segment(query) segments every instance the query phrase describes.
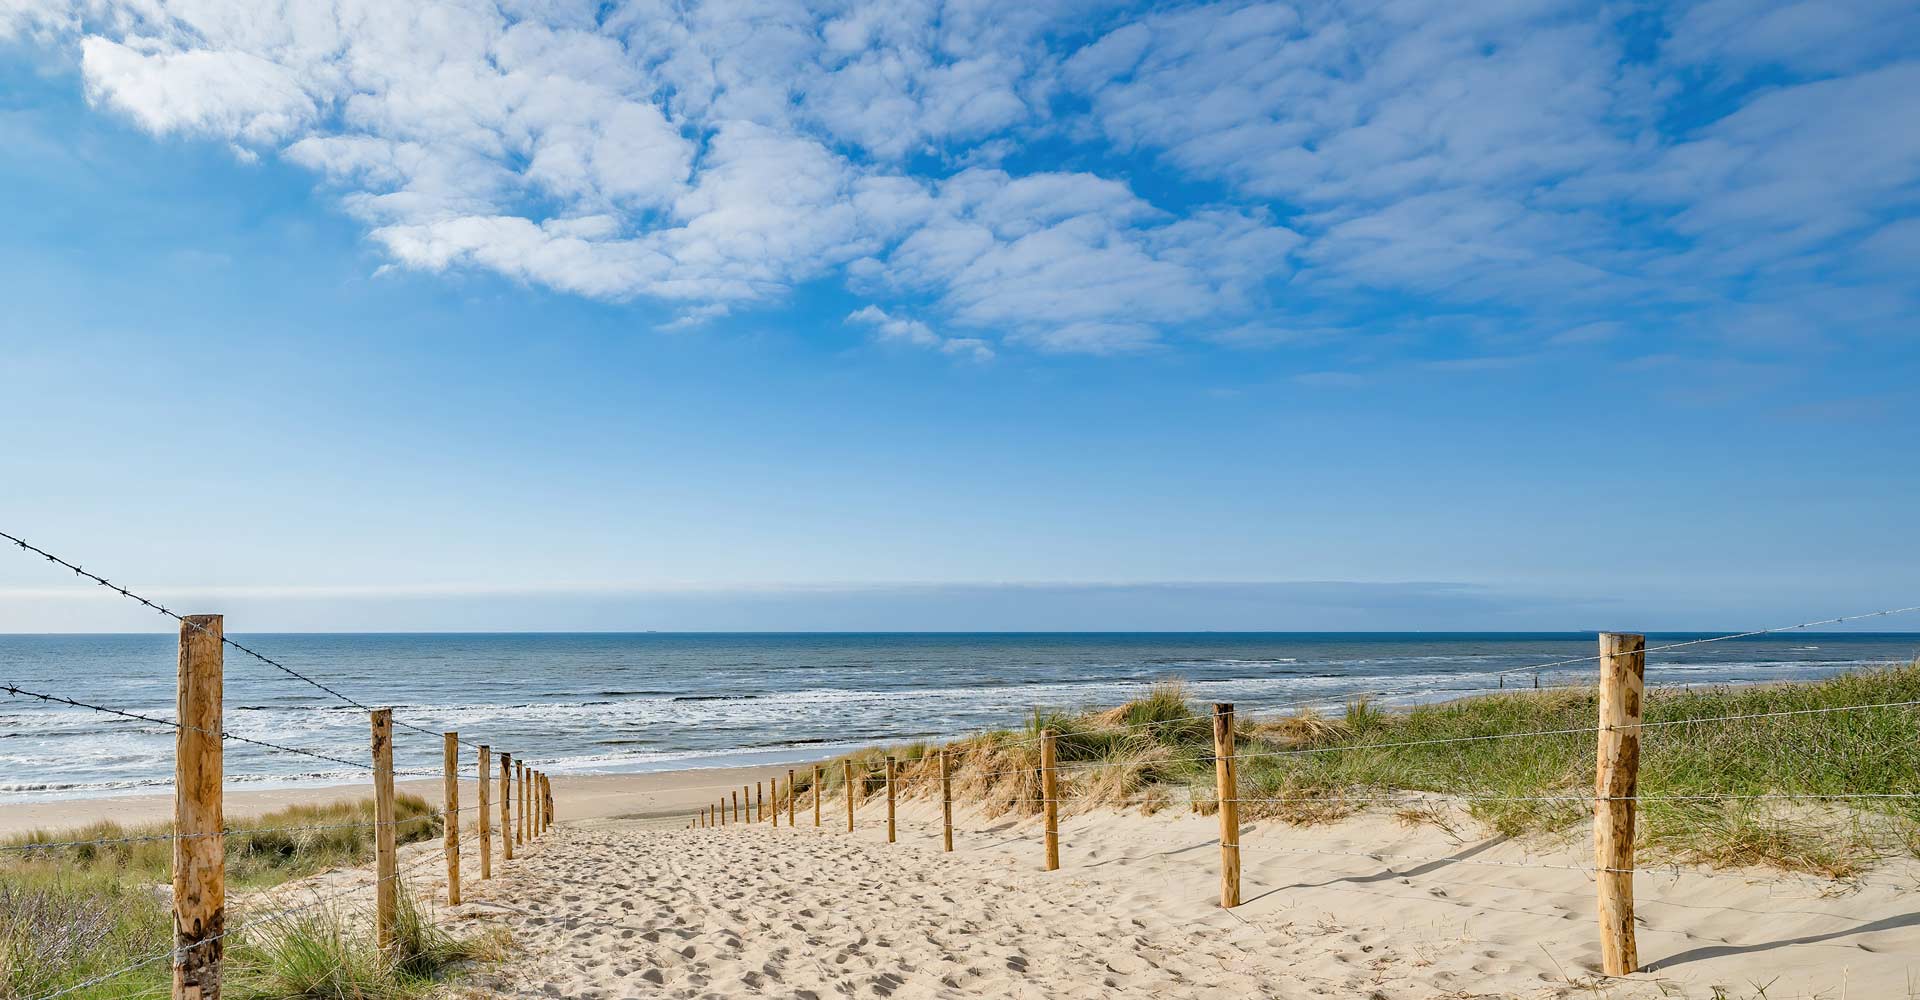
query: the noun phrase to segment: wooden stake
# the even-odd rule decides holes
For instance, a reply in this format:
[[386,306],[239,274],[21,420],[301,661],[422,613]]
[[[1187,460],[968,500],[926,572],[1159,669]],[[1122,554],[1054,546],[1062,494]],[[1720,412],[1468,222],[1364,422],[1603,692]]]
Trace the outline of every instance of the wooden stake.
[[511,815],[513,762],[511,752],[502,752],[499,756],[501,770],[499,782],[499,803],[500,825],[504,861],[511,861],[514,857],[514,842]]
[[1234,708],[1231,703],[1215,703],[1213,717],[1214,750],[1216,759],[1216,794],[1219,815],[1221,851],[1221,905],[1227,909],[1241,904],[1241,882],[1240,831],[1235,753]]
[[733,822],[737,824],[741,822],[740,801],[741,795],[736,792],[733,796]]
[[887,828],[889,844],[896,842],[896,801],[897,767],[895,757],[889,756],[886,761]]
[[816,828],[821,826],[822,769],[817,763],[813,768],[813,824]]
[[787,773],[788,779],[787,792],[787,817],[790,829],[795,826],[795,798],[797,786],[795,782],[795,769],[789,769]]
[[1053,871],[1059,869],[1058,816],[1057,783],[1055,770],[1056,756],[1056,732],[1050,728],[1042,731],[1042,743],[1041,747],[1042,791],[1044,799],[1046,870]]
[[1644,688],[1644,635],[1602,632],[1599,637],[1600,663],[1599,722],[1595,816],[1595,841],[1602,970],[1608,976],[1624,976],[1638,971],[1633,898],[1635,816]]
[[391,958],[397,945],[397,924],[398,874],[395,829],[394,779],[392,767],[392,709],[378,709],[371,713],[371,747],[374,766],[376,879],[376,938],[380,951]]
[[223,616],[191,615],[181,621],[178,649],[175,808],[172,851],[173,915],[172,997],[176,1000],[218,1000],[222,986],[223,934],[225,930],[223,811]]
[[764,822],[766,818],[764,803],[762,781],[756,781],[754,787],[755,803],[754,822]]
[[491,753],[488,745],[480,745],[477,751],[478,765],[477,803],[478,807],[477,830],[480,878],[485,881],[491,878],[490,807]]
[[450,906],[460,904],[460,871],[459,838],[460,815],[458,778],[459,756],[459,744],[457,732],[449,731],[443,734],[444,795],[445,799],[443,820],[444,842],[448,879],[448,902]]
[[939,754],[939,775],[942,806],[943,832],[943,851],[952,853],[953,847],[952,799],[951,793],[949,751],[943,748]]
[[780,788],[778,776],[770,779],[772,806],[770,815],[773,826],[777,828],[779,823],[780,803]]
[[854,829],[856,804],[854,796],[855,792],[853,780],[853,765],[851,761],[843,762],[847,820],[847,830],[850,834]]

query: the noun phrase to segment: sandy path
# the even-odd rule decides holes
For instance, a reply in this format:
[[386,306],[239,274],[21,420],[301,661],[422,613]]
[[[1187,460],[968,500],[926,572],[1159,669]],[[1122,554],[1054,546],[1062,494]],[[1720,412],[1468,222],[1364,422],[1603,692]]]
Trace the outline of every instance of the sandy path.
[[[851,837],[836,826],[831,809],[824,830],[753,825],[694,831],[630,819],[563,825],[527,851],[506,876],[477,891],[468,915],[507,920],[525,954],[487,979],[498,995],[600,998],[646,997],[1348,997],[1393,999],[1486,997],[1907,997],[1920,972],[1913,945],[1920,919],[1906,892],[1876,886],[1831,896],[1831,886],[1794,879],[1641,877],[1641,949],[1654,971],[1630,980],[1598,980],[1591,882],[1577,867],[1584,844],[1553,850],[1494,841],[1458,843],[1432,827],[1405,828],[1380,815],[1319,828],[1253,827],[1245,834],[1248,903],[1231,913],[1219,910],[1212,821],[1203,817],[1082,815],[1064,823],[1066,867],[1045,874],[1032,822],[970,820],[955,855],[940,854],[934,813],[918,803],[902,809],[900,844],[884,843],[884,810],[869,805]],[[1451,858],[1442,863],[1406,864],[1339,853],[1349,850]]]

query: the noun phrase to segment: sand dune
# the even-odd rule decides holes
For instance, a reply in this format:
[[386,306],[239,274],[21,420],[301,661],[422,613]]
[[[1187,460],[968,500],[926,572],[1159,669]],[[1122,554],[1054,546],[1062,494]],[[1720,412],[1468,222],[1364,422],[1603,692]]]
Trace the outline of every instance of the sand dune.
[[[1659,997],[1907,997],[1920,972],[1911,943],[1920,920],[1910,894],[1883,884],[1914,885],[1912,866],[1878,871],[1859,889],[1766,872],[1718,877],[1646,873],[1639,877],[1641,954],[1653,970],[1625,981],[1598,978],[1589,851],[1583,840],[1548,850],[1510,842],[1453,839],[1433,826],[1407,827],[1378,814],[1309,830],[1261,823],[1244,832],[1247,903],[1230,913],[1216,906],[1218,847],[1212,818],[1085,813],[1063,821],[1064,870],[1043,872],[1037,826],[1030,820],[965,817],[955,854],[940,853],[936,811],[918,802],[902,807],[900,843],[884,841],[884,806],[869,804],[852,836],[837,827],[830,805],[825,828],[754,825],[688,831],[681,821],[606,818],[556,827],[490,883],[468,882],[471,901],[448,915],[458,921],[505,922],[524,952],[476,985],[497,995],[599,998],[749,996],[806,997],[1529,997]],[[1437,861],[1382,861],[1367,852]],[[419,888],[439,892],[437,871]]]

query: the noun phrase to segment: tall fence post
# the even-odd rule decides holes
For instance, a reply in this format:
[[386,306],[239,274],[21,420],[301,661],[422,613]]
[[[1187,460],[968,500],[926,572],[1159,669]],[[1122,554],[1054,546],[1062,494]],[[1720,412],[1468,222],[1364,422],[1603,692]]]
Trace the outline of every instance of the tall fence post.
[[392,732],[392,709],[378,709],[371,712],[371,747],[374,766],[376,883],[376,936],[379,949],[383,954],[392,955],[397,939],[398,899]]
[[943,829],[943,851],[952,853],[953,847],[952,799],[951,794],[949,750],[944,748],[939,753],[939,775]]
[[1599,714],[1595,817],[1596,878],[1603,972],[1610,976],[1626,976],[1638,970],[1633,897],[1635,819],[1644,685],[1645,636],[1623,633],[1599,634],[1600,665]]
[[543,776],[543,787],[546,823],[549,828],[557,821],[557,807],[550,777]]
[[537,836],[545,832],[545,818],[544,801],[545,775],[544,771],[536,771],[530,791],[532,798],[531,821],[531,836]]
[[789,828],[795,827],[795,799],[797,786],[794,769],[788,769],[788,779],[787,816]]
[[896,801],[897,767],[896,759],[892,756],[887,756],[886,761],[887,832],[888,842],[892,843],[896,842]]
[[501,771],[499,781],[499,805],[500,827],[504,861],[511,861],[514,857],[514,844],[511,814],[513,762],[511,752],[500,752],[499,759]]
[[176,1000],[218,1000],[221,992],[225,921],[223,813],[223,616],[194,614],[181,620],[178,651],[175,805],[172,852],[173,916],[172,997]]
[[846,819],[847,829],[849,833],[853,832],[855,824],[855,811],[856,807],[853,777],[853,765],[851,761],[843,761],[846,804]]
[[741,810],[741,795],[738,791],[733,794],[733,821],[736,825],[742,821]]
[[817,828],[821,826],[821,811],[822,805],[821,801],[823,785],[822,780],[822,768],[817,763],[813,768],[813,825]]
[[491,778],[491,754],[489,745],[482,745],[478,747],[477,819],[476,828],[479,852],[479,873],[482,880],[491,879],[490,806],[489,786]]
[[517,812],[515,830],[516,845],[525,845],[527,831],[527,810],[528,800],[526,775],[527,769],[524,760],[515,760],[515,780],[517,788]]
[[781,807],[780,792],[780,783],[777,775],[770,780],[771,790],[771,817],[772,825],[777,828],[779,824]]
[[755,804],[753,818],[755,822],[764,822],[766,819],[763,792],[764,781],[755,781],[754,788]]
[[1058,805],[1056,768],[1056,732],[1049,728],[1042,731],[1042,788],[1044,810],[1046,870],[1053,871],[1059,869],[1058,814]]
[[1216,796],[1218,803],[1221,848],[1220,893],[1222,907],[1231,908],[1241,904],[1241,875],[1239,806],[1235,754],[1234,707],[1231,703],[1215,703],[1213,717],[1213,730],[1216,765]]
[[448,881],[448,906],[457,905],[461,902],[459,840],[460,813],[458,775],[459,761],[459,744],[457,732],[448,731],[443,734],[444,797],[445,801],[443,813],[444,843]]

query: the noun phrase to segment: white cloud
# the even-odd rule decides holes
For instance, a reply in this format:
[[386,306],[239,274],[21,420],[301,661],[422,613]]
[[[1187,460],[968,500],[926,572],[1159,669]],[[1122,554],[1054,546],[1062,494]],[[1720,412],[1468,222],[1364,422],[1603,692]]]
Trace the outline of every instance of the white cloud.
[[428,271],[475,267],[584,296],[666,302],[688,324],[777,300],[807,281],[843,281],[892,323],[916,323],[939,343],[1026,344],[1046,350],[1118,353],[1192,336],[1229,344],[1288,341],[1270,331],[1343,329],[1376,295],[1414,313],[1505,316],[1549,339],[1561,331],[1643,315],[1710,328],[1807,328],[1832,309],[1838,283],[1856,292],[1846,313],[1862,325],[1886,324],[1914,288],[1898,261],[1920,174],[1920,146],[1904,123],[1920,115],[1920,66],[1909,59],[1920,16],[1911,4],[1709,0],[1632,14],[1585,0],[1205,3],[1134,13],[1094,0],[1042,5],[1002,0],[738,0],[731,2],[160,0],[0,0],[0,37],[25,36],[74,51],[91,101],[156,133],[196,135],[313,169],[398,266]]
[[932,349],[945,354],[964,357],[976,361],[986,361],[994,358],[994,351],[984,340],[977,338],[957,338],[943,337],[922,321],[907,317],[891,315],[877,306],[869,305],[848,315],[847,322],[872,326],[876,332],[876,338],[883,342],[897,343]]

